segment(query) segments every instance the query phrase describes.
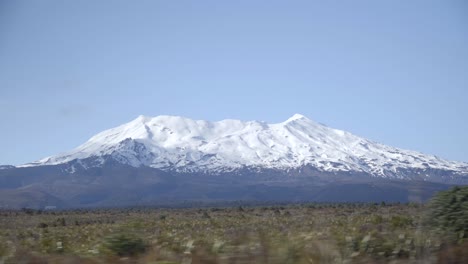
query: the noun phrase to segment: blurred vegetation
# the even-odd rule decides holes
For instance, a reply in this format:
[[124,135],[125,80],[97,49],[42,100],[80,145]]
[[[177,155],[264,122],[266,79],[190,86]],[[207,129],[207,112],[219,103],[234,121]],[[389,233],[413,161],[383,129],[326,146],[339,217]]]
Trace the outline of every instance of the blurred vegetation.
[[343,204],[310,203],[285,205],[196,208],[175,209],[155,208],[107,209],[50,211],[26,210],[0,210],[0,263],[188,263],[196,264],[267,263],[287,264],[300,263],[468,263],[467,222],[467,187],[459,187],[449,191],[440,193],[428,204],[392,204],[386,203],[364,204],[355,203]]
[[144,253],[146,249],[146,246],[141,238],[137,237],[135,234],[118,232],[120,233],[110,235],[106,238],[104,243],[105,247],[111,251],[119,256],[135,256],[139,254]]
[[449,190],[439,192],[432,198],[428,205],[429,209],[427,222],[433,227],[438,229],[448,235],[450,235],[455,239],[464,239],[468,237],[468,186],[457,186]]

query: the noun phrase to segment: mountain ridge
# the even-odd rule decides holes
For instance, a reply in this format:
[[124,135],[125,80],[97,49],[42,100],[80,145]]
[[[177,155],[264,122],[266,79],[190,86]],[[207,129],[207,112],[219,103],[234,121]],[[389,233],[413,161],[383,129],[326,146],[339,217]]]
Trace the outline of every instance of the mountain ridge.
[[450,172],[452,176],[468,174],[468,163],[444,160],[432,155],[426,155],[419,152],[392,147],[363,138],[342,130],[334,129],[316,122],[300,114],[295,114],[283,122],[271,124],[261,121],[244,121],[229,119],[213,122],[202,120],[195,120],[185,117],[164,115],[153,117],[141,115],[129,122],[97,134],[75,149],[66,153],[45,158],[36,162],[17,166],[22,167],[63,164],[74,160],[95,159],[94,167],[105,161],[104,157],[135,167],[145,166],[166,170],[174,170],[180,172],[198,172],[215,173],[230,172],[245,168],[273,169],[286,170],[310,166],[326,172],[345,172],[354,171],[380,177],[398,178],[403,179],[407,177],[401,170],[416,170],[423,178],[430,175],[424,171],[439,170]]

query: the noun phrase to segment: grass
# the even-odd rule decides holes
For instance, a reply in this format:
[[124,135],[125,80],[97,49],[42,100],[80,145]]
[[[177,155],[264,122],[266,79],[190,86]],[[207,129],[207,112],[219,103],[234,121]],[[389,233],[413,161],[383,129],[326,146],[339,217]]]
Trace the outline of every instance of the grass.
[[0,263],[86,263],[254,263],[417,263],[455,263],[466,260],[468,243],[463,232],[454,241],[453,236],[447,236],[438,229],[425,225],[427,210],[426,205],[406,204],[295,204],[286,206],[167,209],[111,209],[48,211],[25,210],[19,211],[0,211]]

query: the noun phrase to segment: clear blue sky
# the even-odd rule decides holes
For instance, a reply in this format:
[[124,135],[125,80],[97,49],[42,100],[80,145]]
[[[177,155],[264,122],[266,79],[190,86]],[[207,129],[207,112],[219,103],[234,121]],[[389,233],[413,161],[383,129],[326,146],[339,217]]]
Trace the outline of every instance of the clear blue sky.
[[421,151],[449,159],[468,161],[468,2],[443,0],[361,1],[142,1],[17,1],[1,0],[0,8],[0,164],[21,164],[74,148],[96,133],[129,121],[141,114],[152,116],[163,114],[180,115],[197,119],[218,120],[230,118],[279,122],[298,112],[316,121],[392,146]]

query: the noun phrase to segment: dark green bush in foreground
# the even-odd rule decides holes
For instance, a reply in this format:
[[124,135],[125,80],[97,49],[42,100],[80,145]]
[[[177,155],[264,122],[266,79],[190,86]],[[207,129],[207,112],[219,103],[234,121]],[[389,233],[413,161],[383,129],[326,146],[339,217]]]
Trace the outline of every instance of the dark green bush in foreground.
[[468,186],[457,187],[447,191],[443,191],[436,194],[429,203],[429,211],[428,220],[429,224],[437,228],[437,229],[455,234],[459,237],[468,237]]
[[112,235],[106,238],[105,246],[115,254],[121,256],[135,256],[141,253],[144,253],[146,249],[146,246],[142,239],[130,234],[124,233],[118,233],[120,234]]

